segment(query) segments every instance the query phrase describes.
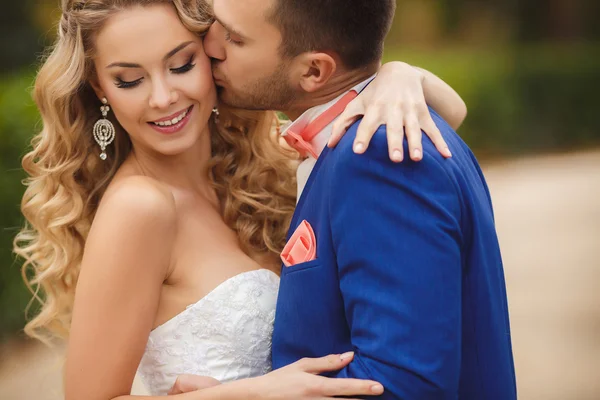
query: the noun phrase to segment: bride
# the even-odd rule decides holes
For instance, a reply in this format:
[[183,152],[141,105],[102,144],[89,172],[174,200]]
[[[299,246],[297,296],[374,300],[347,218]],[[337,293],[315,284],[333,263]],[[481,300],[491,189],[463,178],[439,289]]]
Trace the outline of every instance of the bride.
[[[210,8],[200,0],[63,0],[58,39],[37,75],[34,96],[43,120],[43,130],[33,139],[33,150],[24,157],[23,165],[29,176],[21,208],[28,222],[15,241],[15,252],[25,260],[24,275],[42,309],[27,325],[26,333],[44,341],[56,336],[69,339],[65,371],[66,399],[128,399],[136,371],[154,397],[165,396],[179,374],[206,375],[226,383],[201,392],[177,395],[184,399],[219,399],[234,398],[309,399],[380,394],[383,388],[373,381],[328,379],[318,374],[344,367],[352,358],[352,353],[304,360],[270,373],[270,341],[278,286],[279,256],[295,204],[295,157],[260,133],[278,124],[274,114],[218,108],[209,58],[205,55],[201,36],[211,25]],[[367,103],[392,83],[399,98],[415,98],[414,86],[446,117],[463,105],[452,90],[431,77],[422,90],[419,78],[395,72],[386,77],[384,71],[357,101]]]

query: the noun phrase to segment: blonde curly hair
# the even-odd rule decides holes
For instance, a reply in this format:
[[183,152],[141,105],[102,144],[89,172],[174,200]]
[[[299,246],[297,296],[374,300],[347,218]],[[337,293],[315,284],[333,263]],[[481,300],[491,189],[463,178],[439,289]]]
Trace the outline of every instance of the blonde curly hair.
[[[33,294],[32,303],[39,302],[41,310],[26,324],[25,333],[47,343],[52,337],[66,338],[69,332],[75,288],[77,283],[85,242],[102,195],[116,172],[131,151],[131,142],[121,126],[112,118],[117,133],[114,145],[107,149],[108,160],[100,161],[91,131],[98,118],[98,100],[89,83],[95,73],[93,65],[94,37],[106,21],[117,12],[135,6],[146,6],[158,3],[173,5],[186,28],[200,36],[207,31],[213,20],[210,6],[203,0],[62,0],[62,13],[56,43],[51,49],[36,78],[33,96],[42,117],[43,130],[32,139],[32,150],[23,157],[22,166],[29,175],[21,207],[27,222],[14,241],[14,252],[24,259],[22,277]],[[276,261],[283,246],[295,204],[296,190],[294,164],[289,154],[281,150],[272,134],[277,118],[273,112],[246,111],[222,108],[219,125],[211,123],[213,158],[210,165],[211,179],[223,205],[224,220],[238,235],[243,249],[249,254],[266,257],[272,262]]]

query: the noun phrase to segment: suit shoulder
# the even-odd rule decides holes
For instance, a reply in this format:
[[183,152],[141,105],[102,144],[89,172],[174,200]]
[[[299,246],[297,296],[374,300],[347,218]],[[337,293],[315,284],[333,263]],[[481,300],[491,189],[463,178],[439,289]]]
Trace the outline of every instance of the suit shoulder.
[[[378,191],[393,187],[408,192],[435,195],[440,195],[455,206],[456,200],[461,197],[458,182],[453,172],[455,160],[444,158],[429,140],[423,144],[424,156],[422,160],[417,162],[413,161],[407,157],[400,163],[393,162],[390,158],[387,141],[387,131],[385,125],[379,126],[365,154],[356,155],[352,149],[359,121],[351,127],[330,156],[335,190],[344,192],[340,186],[372,188]],[[406,155],[408,152],[407,143],[405,138],[404,149]],[[354,190],[355,197],[360,197]]]
[[[350,127],[333,152],[338,163],[349,163],[376,162],[383,167],[398,170],[407,168],[412,170],[419,164],[426,167],[435,169],[444,168],[444,159],[427,136],[423,134],[422,144],[424,156],[422,160],[418,162],[414,162],[406,156],[404,162],[396,163],[391,161],[388,146],[388,137],[386,125],[380,125],[375,132],[364,154],[358,155],[354,153],[353,146],[361,120],[361,118]],[[408,143],[405,136],[404,141],[404,153],[408,155]],[[443,135],[444,126],[440,126]],[[447,124],[448,129],[452,130]]]
[[[365,155],[370,159],[377,159],[381,161],[389,161],[388,137],[386,124],[382,124],[377,129],[368,145],[368,149]],[[442,135],[452,150],[462,151],[466,146],[451,126],[433,109],[429,107],[431,117]],[[439,167],[446,169],[452,168],[450,163],[442,156],[426,133],[422,132],[423,161],[432,161],[427,159],[432,158],[439,163]],[[353,144],[357,134],[359,126],[362,122],[362,118],[360,118],[348,128],[347,132],[340,141],[337,147],[339,146],[338,157],[349,157],[353,152]],[[401,167],[409,166],[412,162],[409,157],[405,157],[405,161],[400,163],[392,163]],[[408,142],[405,134],[403,140],[403,150],[405,155],[408,154]]]

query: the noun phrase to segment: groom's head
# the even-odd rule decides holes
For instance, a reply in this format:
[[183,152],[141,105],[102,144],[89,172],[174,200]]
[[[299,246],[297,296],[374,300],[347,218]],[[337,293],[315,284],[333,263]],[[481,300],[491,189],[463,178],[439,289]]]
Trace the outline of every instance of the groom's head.
[[220,91],[221,100],[235,107],[251,109],[288,109],[305,96],[324,90],[336,74],[367,69],[376,69],[381,59],[384,39],[392,22],[396,0],[212,0],[216,21],[206,36],[205,43],[206,53],[213,58],[213,72]]

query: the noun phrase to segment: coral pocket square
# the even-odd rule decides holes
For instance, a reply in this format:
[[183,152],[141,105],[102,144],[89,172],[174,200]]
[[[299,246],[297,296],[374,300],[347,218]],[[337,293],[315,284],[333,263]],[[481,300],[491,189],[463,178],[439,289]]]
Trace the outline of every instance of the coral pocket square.
[[281,253],[281,257],[284,264],[287,267],[306,262],[316,259],[316,240],[314,232],[310,224],[304,219],[293,234]]

